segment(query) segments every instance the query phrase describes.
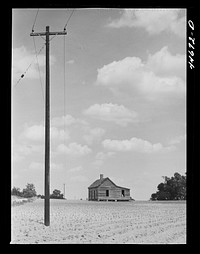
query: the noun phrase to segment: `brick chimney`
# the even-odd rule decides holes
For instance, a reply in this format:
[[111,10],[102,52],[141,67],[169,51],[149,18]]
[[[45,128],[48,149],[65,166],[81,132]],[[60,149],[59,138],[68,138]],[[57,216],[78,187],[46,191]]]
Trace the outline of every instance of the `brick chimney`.
[[104,179],[103,178],[103,174],[100,174],[100,180]]

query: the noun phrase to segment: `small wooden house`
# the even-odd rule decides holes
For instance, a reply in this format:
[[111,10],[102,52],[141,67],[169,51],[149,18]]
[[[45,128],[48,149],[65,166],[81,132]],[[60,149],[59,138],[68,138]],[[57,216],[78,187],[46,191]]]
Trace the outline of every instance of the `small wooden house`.
[[94,182],[88,187],[88,200],[91,201],[129,201],[130,199],[130,190],[131,189],[119,186],[118,186],[107,177],[105,178],[104,179],[103,174],[100,174],[100,179],[98,179]]

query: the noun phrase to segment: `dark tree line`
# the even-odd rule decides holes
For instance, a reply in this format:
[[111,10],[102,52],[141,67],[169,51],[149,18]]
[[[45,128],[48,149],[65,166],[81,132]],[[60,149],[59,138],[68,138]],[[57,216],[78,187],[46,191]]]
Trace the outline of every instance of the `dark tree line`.
[[157,187],[158,191],[157,192],[152,194],[150,199],[153,200],[186,200],[186,175],[181,175],[177,172],[170,178],[166,176],[163,176],[164,180],[164,183],[160,183]]
[[[50,199],[64,199],[64,194],[62,194],[60,190],[55,189],[51,195],[50,193]],[[44,199],[44,195],[38,195],[38,197],[42,198],[43,199]]]
[[11,195],[15,195],[20,197],[29,198],[37,196],[37,195],[34,184],[27,183],[26,188],[25,188],[21,191],[20,192],[20,188],[16,187],[12,187],[14,188],[11,190]]
[[[17,187],[13,187],[11,191],[11,195],[15,195],[20,197],[27,198],[37,197],[44,198],[44,195],[37,195],[34,184],[27,183],[26,188],[24,188],[21,192],[20,188]],[[50,193],[50,198],[53,199],[64,199],[64,195],[63,194],[62,195],[60,190],[55,189],[51,195]]]

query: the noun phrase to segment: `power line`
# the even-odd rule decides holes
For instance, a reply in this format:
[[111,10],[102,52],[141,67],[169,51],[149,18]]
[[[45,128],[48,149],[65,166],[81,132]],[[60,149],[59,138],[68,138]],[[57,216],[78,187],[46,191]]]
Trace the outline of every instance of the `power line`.
[[[64,37],[64,41],[63,39],[64,45],[64,55],[63,53],[64,60],[63,58],[64,64],[63,63],[64,67],[64,78],[63,76],[64,80],[64,135],[66,132],[66,124],[65,120],[66,114],[66,73],[65,75],[66,71],[66,50],[65,35]],[[64,27],[64,31],[66,31],[66,28],[75,10],[76,9],[73,9],[69,17],[66,22],[65,26]],[[64,146],[66,142],[65,139],[65,134],[64,136]],[[65,164],[66,162],[66,155],[65,157]],[[54,38],[53,36],[52,40]]]
[[[24,72],[22,74],[18,80],[15,85],[15,87],[19,84],[22,78],[24,78],[25,75],[35,61],[35,59],[33,59],[33,60],[28,66]],[[45,46],[45,44],[44,44],[37,53],[37,55],[39,55]]]
[[33,62],[33,60],[30,65],[29,63],[29,65],[25,71],[20,77],[16,83],[15,86],[16,87],[24,76],[28,70],[31,66]]
[[[33,60],[29,65],[25,71],[25,72],[21,74],[20,78],[18,80],[15,85],[16,87],[20,82],[22,78],[24,78],[25,75],[29,69],[35,61],[34,58]],[[34,28],[36,23],[38,14],[39,12],[39,8],[38,8],[33,24],[32,28],[32,32],[34,32]],[[66,26],[67,26],[75,10],[76,9],[73,9],[64,27],[64,30],[66,30]],[[45,46],[45,44],[44,44],[39,51],[39,52],[34,53],[36,54],[36,59],[38,64],[38,57],[37,57]],[[52,41],[57,35],[56,33],[49,41]],[[38,65],[38,69],[40,77],[40,81],[41,79],[41,77],[39,67],[39,63]],[[43,39],[44,39],[41,35],[39,36]],[[34,43],[34,48],[35,46],[35,41]],[[44,99],[44,95],[43,93],[43,97]]]
[[[63,67],[64,71],[63,73],[64,89],[64,110],[63,115],[64,113],[64,119],[63,117],[64,121],[64,146],[66,143],[66,136],[65,138],[66,132],[66,124],[65,120],[66,114],[66,72],[65,74],[66,70],[66,49],[65,36],[64,34],[63,39],[64,44],[63,46],[64,50],[63,48],[64,52],[63,57]],[[65,157],[65,165],[66,163],[66,155]]]
[[49,41],[52,41],[57,35],[57,34],[53,36]]
[[38,8],[35,18],[32,28],[32,32],[34,32],[34,28],[37,18],[39,12],[39,8]]
[[66,27],[70,20],[75,10],[76,9],[73,9],[68,19],[67,20],[67,21],[64,27],[64,30],[66,30]]
[[[65,68],[66,57],[65,42],[65,36],[63,36],[64,38],[63,37],[64,41],[64,52],[63,57],[64,57],[63,61],[64,67],[63,66],[64,70],[64,117],[65,115],[65,85],[66,81]],[[64,123],[65,125],[65,120]]]
[[42,82],[40,69],[39,64],[37,52],[35,40],[35,38],[33,35],[33,40],[35,52],[37,63],[38,70],[40,82],[42,93],[43,101],[44,103],[44,95],[43,86]]

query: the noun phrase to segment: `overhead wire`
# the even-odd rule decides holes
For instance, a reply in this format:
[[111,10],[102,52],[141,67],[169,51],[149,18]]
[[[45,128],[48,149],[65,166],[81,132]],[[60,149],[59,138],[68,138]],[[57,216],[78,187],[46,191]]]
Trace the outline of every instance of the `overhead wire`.
[[37,18],[39,12],[39,8],[38,8],[35,18],[32,28],[32,32],[34,32],[34,28]]
[[[64,75],[63,73],[64,91],[64,106],[63,110],[64,116],[64,145],[66,142],[65,134],[66,132],[66,118],[65,120],[66,114],[66,47],[65,34],[63,38],[64,47],[63,62]],[[38,70],[40,81],[41,88],[42,92],[43,100],[44,102],[44,94],[41,75],[39,64],[38,56],[44,48],[46,44],[45,42],[37,53],[37,50],[35,40],[33,35],[33,40],[35,52],[35,55],[37,63]],[[14,85],[17,86],[20,82],[21,80],[25,75],[35,61],[35,59],[33,59],[33,60],[28,66],[25,71],[20,77],[16,84]],[[75,11],[75,9],[74,8],[71,12],[70,16],[68,18],[64,27],[64,31],[65,31],[67,26]],[[32,32],[34,32],[34,30],[38,15],[39,11],[39,7],[36,13],[32,28]],[[53,40],[57,35],[54,35],[54,36],[50,38],[49,42]],[[46,42],[46,41],[42,36],[41,38]]]
[[[30,63],[26,69],[22,74],[18,80],[15,85],[15,87],[19,84],[22,78],[24,78],[25,75],[35,61],[35,59],[33,59],[31,63]],[[45,46],[45,44],[43,44],[43,45],[37,53],[37,57],[39,55]]]
[[[20,82],[21,80],[25,75],[34,62],[35,61],[33,58],[33,60],[29,65],[25,71],[23,74],[22,72],[22,74],[18,80],[15,85],[16,87]],[[67,26],[75,11],[75,9],[73,9],[69,17],[68,18],[64,27],[64,31],[65,31]],[[34,28],[36,23],[39,11],[39,7],[38,9],[33,23],[32,30],[32,32],[34,32]],[[44,47],[46,45],[44,44],[39,51],[39,52],[34,53],[36,54],[36,59],[38,64],[38,57],[37,57],[40,53]],[[48,41],[52,41],[57,35],[55,35]],[[41,38],[45,40],[42,36]],[[34,43],[34,48],[35,46],[35,41]],[[39,64],[38,65],[39,67]],[[41,78],[41,75],[40,76]]]
[[[64,97],[63,95],[64,103],[63,111],[64,117],[63,116],[64,123],[64,144],[66,147],[66,136],[65,138],[66,132],[66,44],[65,35],[63,35],[63,52],[64,50],[63,59],[63,77],[64,93]],[[64,163],[67,164],[67,159],[65,155]]]
[[[64,48],[64,52],[63,57],[64,58],[63,61],[64,68],[63,66],[64,70],[64,75],[63,73],[64,77],[63,75],[64,87],[64,118],[65,116],[65,93],[66,91],[65,90],[66,86],[65,88],[66,84],[66,74],[65,76],[66,67],[65,62],[66,64],[66,57],[65,42],[65,35],[63,36],[64,46],[63,44]],[[65,124],[65,121],[64,122]]]
[[[39,76],[42,93],[43,101],[44,103],[44,94],[42,81],[40,69],[39,64],[37,51],[36,46],[35,39],[33,35],[33,41],[35,52],[36,59],[37,63],[37,65]],[[36,22],[39,11],[39,8],[38,8],[35,18],[32,28],[32,32],[34,32],[34,29]],[[45,40],[42,36],[41,38]]]
[[44,103],[44,94],[42,81],[40,69],[38,58],[38,56],[36,46],[35,39],[33,35],[33,40],[35,52],[36,60],[37,60],[37,64],[39,76],[41,88],[43,100]]
[[[22,78],[24,78],[25,75],[34,62],[35,61],[33,58],[33,60],[26,69],[24,73],[22,73],[20,77],[16,83],[15,86],[17,86],[20,82]],[[32,32],[34,32],[34,29],[36,22],[39,11],[39,7],[38,9],[35,17],[32,28]],[[37,58],[37,56],[41,51],[44,47],[44,44],[43,47],[39,50],[38,54],[35,49],[36,56],[36,60]],[[36,48],[35,45],[35,41],[34,43],[34,47]]]
[[66,23],[64,27],[64,31],[65,31],[68,24],[75,10],[76,9],[73,9],[69,17],[66,22]]
[[31,66],[33,62],[33,60],[29,65],[25,71],[20,77],[16,83],[15,86],[16,87],[24,76],[28,70]]
[[[63,57],[63,63],[64,67],[63,65],[64,71],[63,77],[64,85],[64,113],[63,111],[64,115],[64,133],[66,133],[66,118],[65,120],[66,116],[66,49],[65,34],[63,37],[64,49],[63,47],[64,52]],[[63,30],[66,31],[66,28],[68,24],[74,13],[75,9],[73,9],[70,15],[67,20]],[[64,137],[64,146],[66,142],[65,134]],[[66,156],[65,157],[65,163],[67,163]],[[54,38],[53,36],[52,40]]]
[[[68,18],[63,30],[65,31],[68,24],[75,10],[76,9],[73,9],[69,17],[70,18]],[[49,39],[49,42],[53,40],[57,35],[56,33],[54,36]]]

